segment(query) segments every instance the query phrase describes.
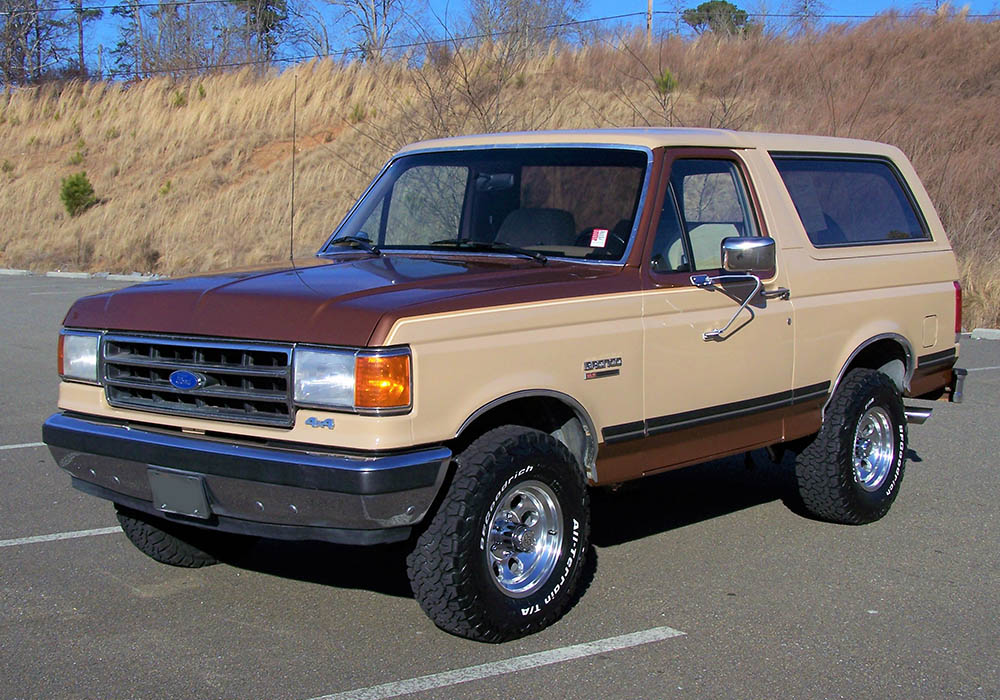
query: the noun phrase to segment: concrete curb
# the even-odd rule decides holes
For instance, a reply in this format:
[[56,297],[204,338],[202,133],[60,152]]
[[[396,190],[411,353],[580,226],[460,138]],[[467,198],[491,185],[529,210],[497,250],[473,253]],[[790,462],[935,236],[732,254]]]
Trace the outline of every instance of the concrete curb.
[[79,272],[50,271],[45,273],[46,277],[76,279],[88,279],[92,277],[91,273]]
[[1000,329],[978,328],[973,330],[970,336],[972,340],[993,340],[995,341],[1000,340]]
[[157,274],[147,275],[139,273],[129,273],[125,274],[101,272],[95,273],[60,271],[60,270],[38,273],[23,269],[0,268],[0,276],[34,276],[54,278],[77,279],[106,279],[110,281],[126,281],[139,282],[165,278],[166,276]]

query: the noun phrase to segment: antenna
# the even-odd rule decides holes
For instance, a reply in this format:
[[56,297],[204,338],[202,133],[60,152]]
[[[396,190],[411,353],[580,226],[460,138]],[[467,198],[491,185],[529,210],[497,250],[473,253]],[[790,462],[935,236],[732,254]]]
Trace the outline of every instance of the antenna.
[[297,96],[297,71],[293,77],[293,89],[292,106],[293,110],[292,129],[292,146],[291,169],[290,202],[290,261],[294,269],[294,224],[295,204],[294,200],[295,192],[295,175],[296,153],[296,122],[297,114],[296,110]]

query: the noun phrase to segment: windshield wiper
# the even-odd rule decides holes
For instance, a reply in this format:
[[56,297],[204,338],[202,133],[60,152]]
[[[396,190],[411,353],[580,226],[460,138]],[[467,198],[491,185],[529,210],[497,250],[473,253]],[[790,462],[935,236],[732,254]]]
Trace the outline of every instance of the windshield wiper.
[[539,251],[514,246],[501,241],[478,241],[470,239],[456,238],[433,241],[431,245],[453,245],[460,248],[467,248],[479,250],[492,250],[506,252],[520,255],[532,258],[543,265],[547,264],[547,257]]
[[381,256],[382,252],[379,247],[373,244],[368,237],[353,235],[349,235],[336,238],[331,241],[329,245],[350,245],[354,247],[360,248],[376,256]]

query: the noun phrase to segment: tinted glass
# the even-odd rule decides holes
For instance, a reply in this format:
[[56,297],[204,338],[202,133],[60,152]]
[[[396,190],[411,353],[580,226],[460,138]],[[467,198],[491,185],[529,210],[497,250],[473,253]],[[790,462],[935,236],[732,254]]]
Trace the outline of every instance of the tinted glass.
[[[515,149],[475,149],[403,156],[391,164],[340,228],[335,237],[364,235],[384,250],[403,249],[434,250],[459,249],[477,253],[488,253],[484,246],[494,243],[540,251],[547,255],[598,260],[620,260],[627,250],[646,173],[647,154],[642,151],[587,148],[523,148]],[[325,252],[351,250],[341,246],[328,246]]]
[[[407,170],[400,176],[394,186],[384,233],[380,238],[384,245],[413,243],[429,244],[436,240],[458,237],[469,169],[465,167],[435,166],[418,166]],[[381,205],[376,209],[381,212]]]
[[908,195],[892,167],[884,161],[866,159],[822,158],[795,156],[775,156],[774,160],[811,242],[817,246],[844,246],[929,239],[928,235]]
[[680,159],[672,164],[670,180],[659,222],[651,260],[654,271],[663,272],[719,269],[721,265],[721,243],[724,238],[757,235],[746,191],[736,163],[730,160],[712,159]]

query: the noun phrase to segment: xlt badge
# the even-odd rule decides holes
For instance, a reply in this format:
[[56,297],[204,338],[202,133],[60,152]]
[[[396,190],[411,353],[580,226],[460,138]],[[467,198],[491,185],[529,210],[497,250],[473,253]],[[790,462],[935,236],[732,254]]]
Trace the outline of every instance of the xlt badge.
[[617,369],[623,365],[621,357],[615,357],[605,359],[586,361],[584,363],[585,380],[588,380],[619,375],[621,370]]

